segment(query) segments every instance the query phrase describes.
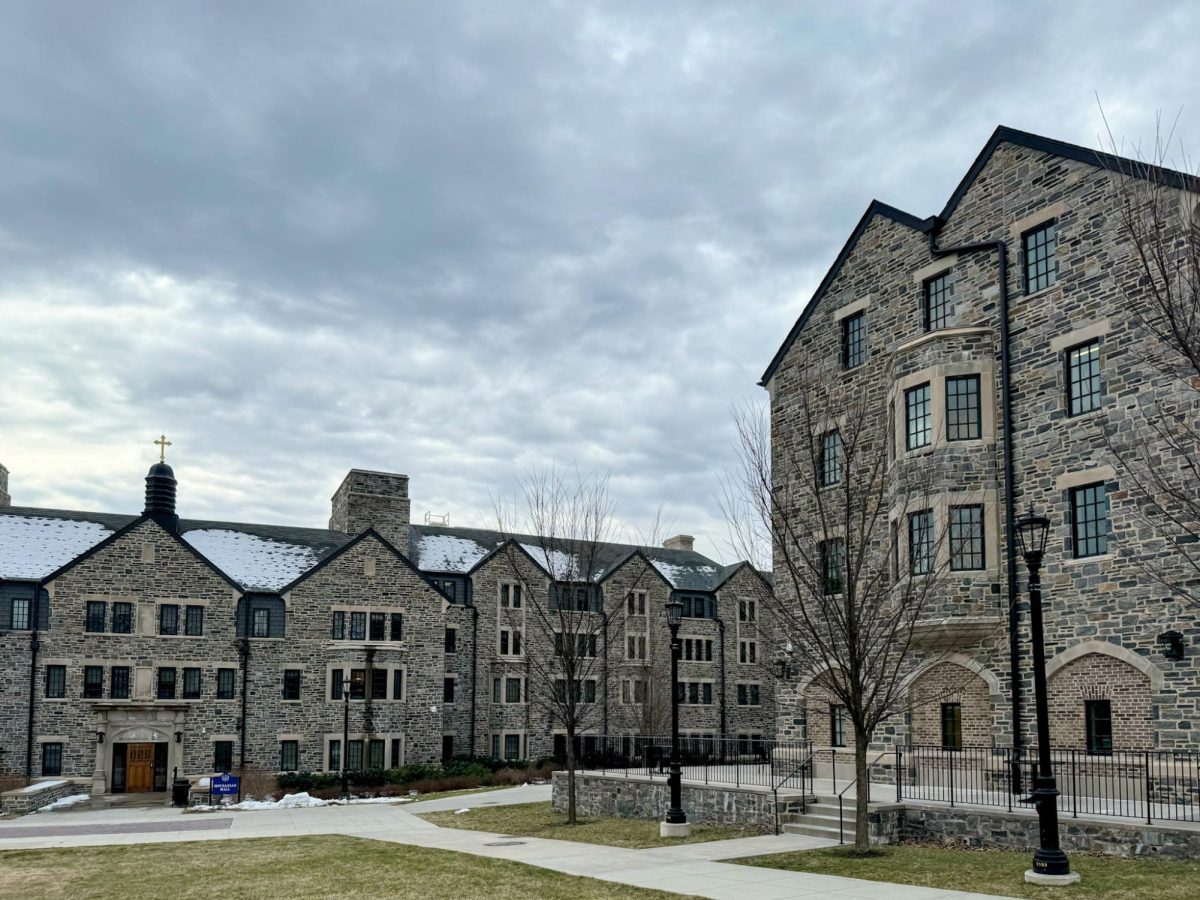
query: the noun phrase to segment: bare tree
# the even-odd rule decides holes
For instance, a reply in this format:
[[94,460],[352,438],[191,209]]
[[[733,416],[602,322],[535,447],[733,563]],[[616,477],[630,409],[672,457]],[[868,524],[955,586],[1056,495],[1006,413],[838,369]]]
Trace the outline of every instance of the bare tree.
[[[799,371],[795,406],[788,409],[773,443],[765,412],[753,406],[734,411],[741,469],[726,483],[724,506],[738,553],[754,560],[769,547],[775,575],[773,615],[799,666],[815,677],[813,685],[843,708],[853,730],[856,779],[856,853],[868,852],[868,750],[879,724],[900,710],[909,676],[933,657],[914,640],[937,596],[943,528],[937,527],[931,493],[938,480],[930,456],[910,461],[895,457],[888,445],[896,438],[878,399],[831,383],[822,371]],[[900,554],[901,540],[911,552]]]
[[[553,467],[529,471],[519,482],[521,502],[517,509],[497,503],[497,516],[512,570],[528,570],[530,560],[545,573],[545,590],[530,588],[500,611],[524,635],[527,672],[527,703],[545,715],[550,729],[564,731],[568,777],[567,823],[576,824],[576,738],[601,722],[609,689],[610,638],[623,633],[627,610],[627,592],[605,592],[598,581],[615,562],[613,542],[617,530],[607,476],[568,473]],[[636,587],[649,575],[649,563],[638,554],[630,560],[631,569],[621,584]]]
[[[1122,306],[1147,342],[1137,349],[1157,376],[1125,404],[1126,409],[1104,426],[1105,441],[1118,463],[1124,487],[1136,498],[1135,518],[1165,542],[1170,553],[1147,553],[1143,547],[1128,555],[1173,597],[1200,606],[1200,178],[1169,168],[1174,129],[1164,134],[1161,119],[1153,150],[1133,160],[1117,158],[1118,147],[1110,129],[1108,136],[1113,155],[1100,158],[1114,174],[1120,242],[1128,248],[1130,258],[1113,267],[1116,284],[1126,302]],[[1180,152],[1183,169],[1188,163]]]

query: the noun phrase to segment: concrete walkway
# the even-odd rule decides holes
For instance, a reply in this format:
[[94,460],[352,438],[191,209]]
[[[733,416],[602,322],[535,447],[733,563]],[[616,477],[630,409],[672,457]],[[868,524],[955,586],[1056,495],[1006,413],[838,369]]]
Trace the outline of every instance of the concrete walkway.
[[720,860],[832,846],[829,841],[796,835],[767,836],[639,850],[437,827],[419,818],[416,813],[550,800],[550,786],[529,786],[410,804],[371,804],[285,810],[191,813],[164,807],[123,807],[75,812],[67,810],[0,821],[0,850],[334,834],[506,859],[560,872],[641,887],[727,900],[780,900],[786,898],[845,900],[996,900],[992,896],[737,865]]

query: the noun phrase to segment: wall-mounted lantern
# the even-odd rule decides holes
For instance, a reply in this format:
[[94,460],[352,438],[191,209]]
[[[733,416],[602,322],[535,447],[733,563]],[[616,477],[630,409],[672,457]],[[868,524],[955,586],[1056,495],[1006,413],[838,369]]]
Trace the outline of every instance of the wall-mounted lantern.
[[1184,652],[1183,635],[1179,632],[1174,630],[1170,630],[1158,636],[1158,642],[1162,649],[1163,654],[1165,658],[1173,660],[1181,660],[1184,656]]

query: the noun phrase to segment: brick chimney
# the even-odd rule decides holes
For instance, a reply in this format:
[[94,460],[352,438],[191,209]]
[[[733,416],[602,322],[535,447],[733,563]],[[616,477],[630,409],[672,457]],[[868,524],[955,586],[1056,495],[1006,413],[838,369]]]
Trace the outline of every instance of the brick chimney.
[[0,508],[11,506],[11,498],[8,492],[8,480],[9,472],[5,466],[0,463]]
[[694,537],[686,534],[681,534],[666,539],[663,543],[663,547],[666,549],[686,551],[693,551]]
[[410,499],[408,492],[408,475],[351,469],[332,498],[332,511],[329,523],[329,529],[357,535],[371,526],[404,553],[409,554]]

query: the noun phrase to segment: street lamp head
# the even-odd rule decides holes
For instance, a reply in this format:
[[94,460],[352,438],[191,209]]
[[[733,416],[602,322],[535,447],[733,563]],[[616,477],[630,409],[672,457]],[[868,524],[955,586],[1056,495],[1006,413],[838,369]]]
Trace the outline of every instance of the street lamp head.
[[683,603],[677,599],[672,599],[665,604],[668,624],[670,628],[674,629],[679,627],[682,619]]
[[1040,558],[1044,552],[1048,536],[1050,521],[1047,517],[1036,515],[1031,504],[1028,513],[1017,520],[1016,525],[1016,538],[1019,552],[1026,558],[1033,556]]

